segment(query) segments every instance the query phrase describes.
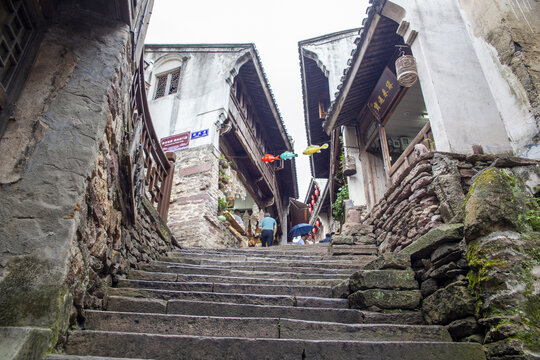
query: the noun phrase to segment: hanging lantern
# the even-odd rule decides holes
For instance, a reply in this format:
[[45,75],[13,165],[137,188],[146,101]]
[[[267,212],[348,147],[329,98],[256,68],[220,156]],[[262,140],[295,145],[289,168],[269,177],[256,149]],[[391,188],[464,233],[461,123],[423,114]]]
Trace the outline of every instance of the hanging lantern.
[[314,184],[314,188],[317,189],[318,189],[318,185],[316,184]]
[[315,190],[315,194],[317,197],[320,193],[318,189]]
[[318,229],[317,228],[313,228],[313,233],[317,233]]
[[312,194],[311,197],[313,199],[315,199],[315,195]]
[[316,227],[319,227],[321,223],[318,219],[316,222]]
[[310,207],[309,210],[310,213],[314,210]]
[[400,85],[404,87],[410,87],[415,84],[418,78],[418,75],[415,58],[411,55],[405,55],[405,54],[402,48],[406,46],[398,46],[401,51],[400,57],[395,61],[397,81]]
[[315,203],[316,203],[314,199],[311,201],[312,206],[313,205],[315,205]]

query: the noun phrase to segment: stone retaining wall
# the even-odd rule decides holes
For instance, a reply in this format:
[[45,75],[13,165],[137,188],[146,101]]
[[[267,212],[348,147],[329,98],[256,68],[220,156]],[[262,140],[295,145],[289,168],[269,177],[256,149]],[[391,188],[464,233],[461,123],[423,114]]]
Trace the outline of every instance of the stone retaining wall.
[[364,224],[373,225],[380,253],[391,251],[398,251],[410,244],[433,228],[440,226],[444,223],[461,222],[463,204],[474,175],[490,166],[501,168],[530,164],[535,161],[525,159],[509,157],[502,158],[492,155],[477,154],[469,155],[436,152],[424,154],[403,173],[393,186],[388,189],[383,198],[370,212],[363,220]]
[[241,243],[228,229],[225,223],[220,222],[217,218],[218,204],[218,198],[226,196],[218,189],[219,169],[219,154],[212,144],[179,151],[175,153],[176,159],[176,164],[170,203],[168,223],[171,230],[182,246],[214,248],[212,247],[236,247]]
[[138,261],[155,258],[172,248],[172,238],[151,207],[143,203],[138,214],[138,221],[134,224],[129,198],[127,159],[128,150],[129,92],[132,72],[136,65],[131,56],[131,35],[128,25],[105,19],[100,15],[78,8],[73,2],[61,2],[55,14],[54,22],[46,31],[33,66],[16,105],[17,109],[0,144],[0,162],[4,176],[0,177],[0,316],[0,326],[41,328],[51,332],[50,347],[60,342],[68,327],[83,316],[82,307],[100,307],[103,296],[102,286],[112,283]]

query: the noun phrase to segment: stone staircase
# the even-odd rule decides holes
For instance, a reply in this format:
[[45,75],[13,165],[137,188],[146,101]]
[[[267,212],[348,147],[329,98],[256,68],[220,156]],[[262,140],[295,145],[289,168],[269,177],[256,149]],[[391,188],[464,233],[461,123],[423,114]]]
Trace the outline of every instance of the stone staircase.
[[351,309],[343,288],[343,284],[349,284],[349,276],[375,260],[373,247],[366,246],[364,250],[355,250],[353,255],[331,256],[325,243],[308,246],[283,246],[267,248],[231,249],[184,249],[171,253],[167,257],[133,270],[129,279],[121,280],[116,288],[110,288],[105,311],[86,310],[86,320],[83,329],[70,332],[63,354],[49,354],[47,360],[74,359],[282,359],[453,359],[467,360],[486,359],[479,344],[453,343],[445,327],[423,325],[422,314],[413,310],[388,312]]

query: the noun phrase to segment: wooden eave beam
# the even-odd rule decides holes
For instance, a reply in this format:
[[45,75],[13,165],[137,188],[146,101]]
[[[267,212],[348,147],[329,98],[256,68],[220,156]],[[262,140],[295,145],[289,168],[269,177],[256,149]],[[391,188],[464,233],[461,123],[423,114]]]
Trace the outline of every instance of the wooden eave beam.
[[331,114],[331,118],[324,124],[324,129],[329,136],[336,123],[349,92],[355,79],[363,59],[375,32],[381,16],[377,13],[375,13],[371,25],[366,36],[365,40],[362,44],[359,55],[357,57],[349,73],[350,74],[347,78],[345,84],[342,88],[340,96]]

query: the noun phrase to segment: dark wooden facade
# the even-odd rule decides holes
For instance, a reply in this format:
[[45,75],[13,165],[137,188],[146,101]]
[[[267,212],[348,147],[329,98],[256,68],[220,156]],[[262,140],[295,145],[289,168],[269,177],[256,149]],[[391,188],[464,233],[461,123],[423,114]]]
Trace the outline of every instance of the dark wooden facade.
[[220,146],[224,153],[228,154],[232,162],[248,191],[259,207],[270,213],[282,224],[287,216],[287,208],[289,204],[289,198],[298,196],[297,189],[295,159],[266,163],[261,160],[265,154],[278,155],[285,151],[294,151],[261,70],[258,58],[251,48],[253,56],[246,63],[242,65],[230,88],[229,109],[228,118],[224,125],[221,134]]

